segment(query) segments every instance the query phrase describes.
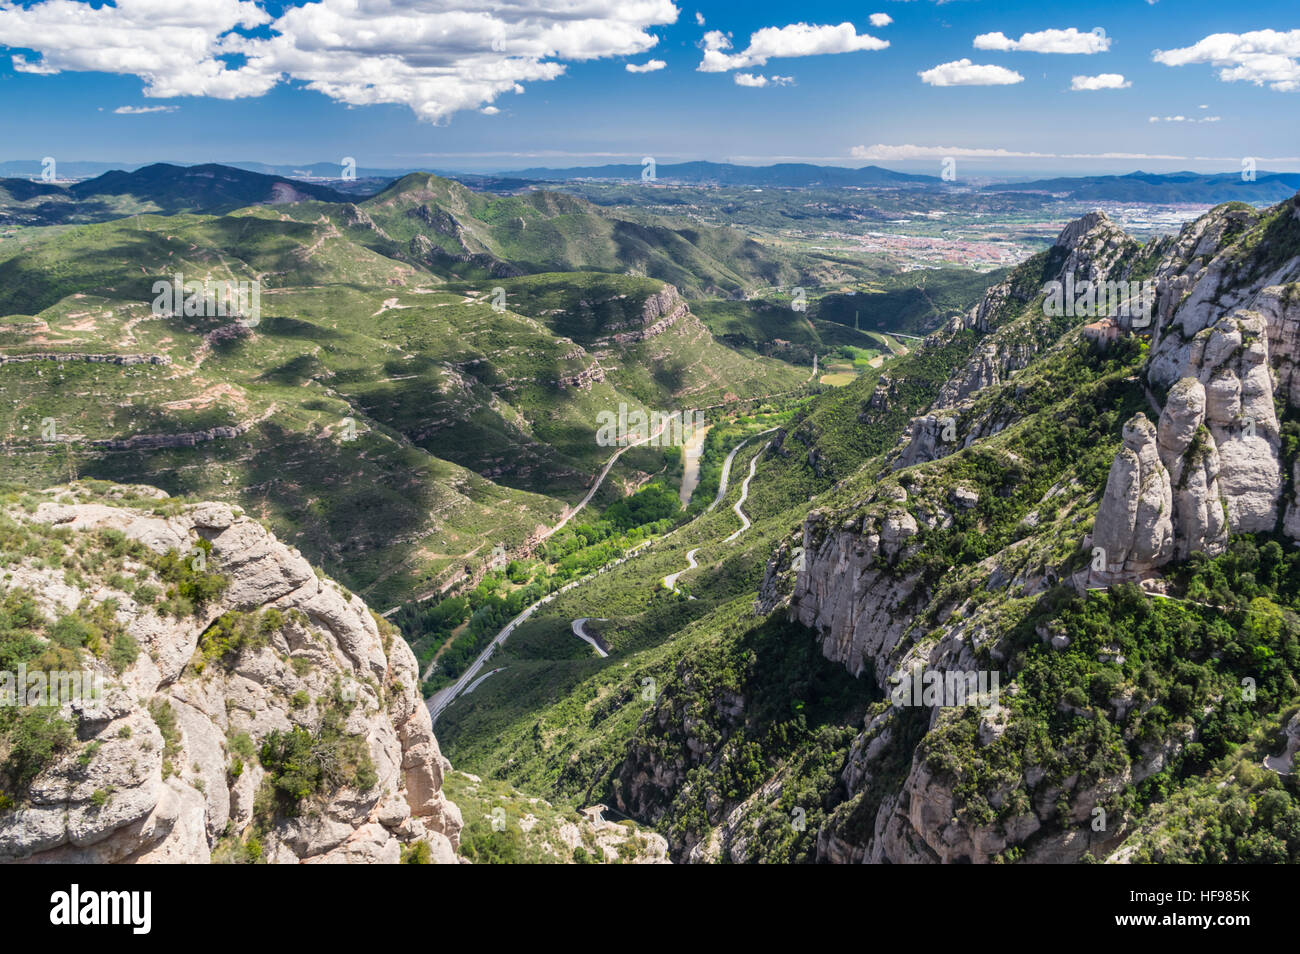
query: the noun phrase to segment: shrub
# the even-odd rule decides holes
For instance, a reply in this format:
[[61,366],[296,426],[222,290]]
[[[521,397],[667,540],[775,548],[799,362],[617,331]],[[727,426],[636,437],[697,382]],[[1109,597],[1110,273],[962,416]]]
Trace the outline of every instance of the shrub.
[[8,751],[3,767],[3,773],[15,789],[22,790],[60,753],[70,747],[75,737],[73,722],[60,717],[57,709],[46,707],[15,707],[0,710],[0,741]]

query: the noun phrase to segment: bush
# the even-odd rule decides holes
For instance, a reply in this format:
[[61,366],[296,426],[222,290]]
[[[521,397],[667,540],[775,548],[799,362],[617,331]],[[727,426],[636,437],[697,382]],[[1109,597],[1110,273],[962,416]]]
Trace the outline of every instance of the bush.
[[60,717],[57,709],[46,707],[8,707],[0,711],[0,742],[9,752],[3,763],[3,772],[13,789],[22,790],[59,754],[71,746],[75,737],[73,722]]
[[139,644],[129,633],[121,632],[114,639],[108,652],[108,662],[118,675],[135,662],[139,654]]
[[346,734],[343,730],[343,713],[333,707],[326,712],[320,732],[315,734],[299,726],[287,732],[273,731],[264,739],[259,755],[263,767],[267,770],[279,808],[289,815],[299,814],[303,800],[347,786],[362,792],[374,787],[379,781],[364,736]]
[[432,864],[432,851],[427,841],[420,840],[401,849],[401,864]]

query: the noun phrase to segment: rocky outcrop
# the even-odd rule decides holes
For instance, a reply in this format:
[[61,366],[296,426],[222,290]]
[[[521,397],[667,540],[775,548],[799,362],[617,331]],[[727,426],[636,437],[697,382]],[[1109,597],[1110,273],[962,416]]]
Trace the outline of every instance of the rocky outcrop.
[[1173,492],[1173,523],[1176,559],[1186,559],[1191,552],[1202,552],[1212,556],[1221,553],[1226,547],[1228,531],[1228,510],[1218,480],[1221,468],[1216,444],[1212,435],[1205,425],[1206,397],[1204,386],[1195,377],[1181,379],[1171,390],[1158,424],[1158,455],[1168,472]]
[[[76,744],[38,774],[25,794],[0,815],[0,860],[52,862],[203,862],[226,857],[255,835],[262,859],[274,862],[349,863],[397,862],[404,848],[424,843],[433,861],[455,862],[460,824],[459,811],[442,795],[443,760],[420,691],[416,660],[400,634],[257,523],[224,504],[125,506],[75,485],[52,493],[30,513],[10,513],[28,527],[69,533],[76,546],[105,547],[105,532],[159,554],[174,550],[188,560],[207,549],[207,569],[227,579],[220,596],[193,614],[165,614],[131,579],[165,588],[145,559],[127,554],[104,561],[101,575],[72,584],[58,571],[30,558],[10,568],[0,587],[30,592],[50,620],[90,603],[110,607],[115,624],[139,646],[138,657],[119,674],[91,656],[105,683],[104,704],[93,708],[73,702],[65,712],[80,716]],[[361,746],[368,772],[355,772],[355,783],[325,784],[292,809],[269,810],[276,789],[257,754],[270,733],[302,729],[319,740],[326,727]],[[224,653],[211,651],[212,627],[254,620],[258,637]]]
[[1266,327],[1270,360],[1277,377],[1276,395],[1289,407],[1300,407],[1300,281],[1284,285],[1270,286],[1263,289],[1252,304],[1252,309],[1263,318]]
[[117,365],[170,365],[171,359],[168,355],[156,354],[103,353],[47,352],[13,354],[0,352],[0,365],[11,363],[35,362],[39,361],[105,363]]
[[598,363],[594,363],[576,374],[562,377],[555,381],[556,386],[562,390],[572,388],[583,390],[589,390],[593,384],[605,380],[605,371]]
[[1133,579],[1168,562],[1174,554],[1172,488],[1169,474],[1160,458],[1157,446],[1157,430],[1143,413],[1138,413],[1123,426],[1123,444],[1112,465],[1097,516],[1092,538],[1092,546],[1101,550],[1099,562],[1105,566],[1104,570],[1094,572],[1093,581],[1110,582],[1119,579]]
[[1196,377],[1205,387],[1206,401],[1205,421],[1216,445],[1221,467],[1218,482],[1227,501],[1231,528],[1236,532],[1271,531],[1275,525],[1282,484],[1279,456],[1280,434],[1275,408],[1263,317],[1253,312],[1238,310],[1198,333],[1191,343],[1183,374]]
[[915,518],[905,508],[891,507],[882,512],[863,515],[833,528],[826,513],[813,512],[804,523],[802,547],[805,570],[798,572],[789,602],[792,616],[820,635],[823,655],[846,666],[856,676],[870,666],[889,672],[888,659],[910,624],[910,615],[904,610],[919,582],[918,575],[897,573],[892,566],[909,551],[909,546],[919,529]]
[[[1264,216],[1271,215],[1275,242],[1281,243],[1300,231],[1300,205],[1294,200],[1268,212],[1235,205],[1219,207],[1185,226],[1156,269],[1155,331],[1147,377],[1156,387],[1168,387],[1184,375],[1195,338],[1225,316],[1242,309],[1258,311],[1268,322],[1295,315],[1280,288],[1300,280],[1300,255],[1281,256],[1269,262],[1267,256],[1243,252],[1235,240],[1244,233],[1263,227]],[[1279,361],[1289,364],[1294,360],[1294,347],[1278,350]],[[1294,340],[1285,323],[1269,336]]]
[[[907,491],[808,515],[798,536],[777,547],[760,587],[759,614],[782,610],[812,629],[825,654],[856,674],[873,673],[882,691],[912,664],[944,672],[1002,669],[1004,694],[1017,695],[1014,659],[1019,600],[988,598],[998,588],[1024,598],[1056,584],[1061,556],[1048,542],[1085,518],[1092,494],[1103,491],[1087,547],[1104,551],[1101,568],[1078,577],[1093,586],[1148,579],[1173,560],[1223,552],[1230,532],[1271,531],[1277,526],[1283,486],[1276,397],[1292,407],[1300,356],[1300,259],[1294,252],[1300,204],[1261,212],[1237,206],[1216,209],[1171,239],[1141,249],[1099,214],[1070,225],[1043,262],[1081,281],[1127,281],[1132,274],[1155,274],[1155,316],[1146,378],[1118,382],[1134,398],[1144,384],[1159,423],[1135,413],[1122,427],[1122,443],[1103,488],[1083,487],[1066,471],[1016,529],[1026,535],[978,564],[953,566],[950,581],[921,573],[929,530],[970,529],[969,515],[980,511],[980,495],[955,478],[962,468],[925,464],[971,444],[1014,458],[1006,443],[980,441],[1016,421],[1016,365],[1058,342],[1075,348],[1078,334],[1042,324],[1037,309],[1023,308],[1009,320],[997,309],[1014,305],[1014,282],[992,288],[984,303],[933,334],[925,346],[942,345],[967,328],[989,333],[922,416],[914,418],[893,460]],[[1028,758],[1015,706],[993,704],[971,718],[942,708],[872,708],[842,768],[839,801],[817,834],[818,859],[836,862],[988,862],[1015,846],[1026,860],[1057,862],[1113,853],[1129,833],[1113,811],[1116,796],[1162,769],[1195,732],[1185,727],[1149,742],[1125,734],[1125,751],[1101,772],[1061,766],[1075,754],[1060,748],[1053,766]],[[1105,718],[1120,728],[1137,704],[1130,688],[1086,707],[1062,698],[1057,708],[1072,717]],[[1040,624],[1036,631],[1047,652],[1071,652],[1078,634]],[[893,405],[896,386],[885,375],[869,401],[873,408]],[[1290,501],[1280,524],[1300,540],[1300,506]],[[1013,342],[1032,346],[1027,358],[1005,359]],[[1044,517],[1057,521],[1055,535],[1034,533]],[[1104,649],[1097,660],[1122,662],[1117,650]],[[945,441],[941,422],[948,416],[958,425]],[[1292,745],[1273,765],[1290,764]],[[883,530],[892,510],[890,542]]]
[[688,304],[673,285],[665,284],[661,290],[647,297],[641,308],[639,318],[639,326],[630,331],[616,333],[611,337],[614,342],[623,345],[639,342],[658,336],[690,313]]
[[250,430],[250,424],[240,423],[235,425],[218,426],[200,431],[187,432],[176,434],[157,434],[135,435],[129,438],[91,441],[89,446],[108,451],[121,451],[150,450],[189,447],[215,440],[236,438]]
[[[1059,323],[1041,309],[1022,310],[1041,288],[1008,279],[990,288],[981,302],[926,338],[925,348],[940,347],[961,331],[972,330],[985,336],[971,355],[943,384],[927,414],[913,418],[902,437],[893,465],[896,469],[938,459],[998,432],[1013,422],[1016,414],[1004,404],[1002,413],[972,421],[970,412],[980,392],[1005,384],[1060,339]],[[1135,250],[1137,245],[1102,212],[1089,214],[1067,226],[1057,238],[1050,261],[1059,262],[1059,268],[1044,279],[1062,281],[1069,274],[1072,283],[1124,278],[1128,269],[1121,266],[1125,256]],[[871,406],[879,409],[890,406],[892,383],[885,374],[871,400]],[[950,418],[962,422],[959,437],[943,437],[943,421]],[[1078,321],[1088,320],[1081,312]]]
[[432,242],[425,234],[415,234],[407,245],[409,253],[415,260],[425,264],[447,268],[462,264],[467,264],[483,270],[492,278],[509,278],[522,276],[526,272],[512,263],[501,260],[486,252],[473,253],[468,251],[455,253],[449,252]]

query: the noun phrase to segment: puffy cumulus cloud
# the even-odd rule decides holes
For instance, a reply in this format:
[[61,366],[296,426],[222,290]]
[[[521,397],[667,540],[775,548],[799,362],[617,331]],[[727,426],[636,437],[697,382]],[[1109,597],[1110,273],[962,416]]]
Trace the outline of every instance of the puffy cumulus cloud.
[[1017,72],[1000,66],[973,64],[971,60],[964,58],[957,61],[942,64],[917,73],[926,84],[943,87],[952,86],[976,86],[1011,85],[1023,82],[1024,77]]
[[717,51],[729,49],[732,47],[731,35],[719,30],[712,30],[705,33],[701,40],[701,44],[705,51]]
[[1054,29],[1025,33],[1016,41],[999,32],[977,35],[974,40],[974,48],[981,50],[1002,51],[1020,51],[1063,54],[1093,54],[1108,51],[1112,42],[1101,27],[1089,32],[1082,32],[1073,27],[1065,30]]
[[747,73],[735,73],[734,78],[736,85],[755,88],[761,88],[771,86],[785,86],[794,84],[793,77],[775,75],[770,77],[763,75],[758,75]]
[[658,59],[652,59],[642,64],[627,63],[625,68],[628,72],[635,73],[645,73],[657,71],[666,68],[666,61]]
[[768,27],[752,33],[747,49],[736,53],[725,53],[732,46],[729,37],[719,31],[711,31],[703,38],[704,56],[697,70],[704,72],[724,72],[756,66],[764,66],[769,59],[880,50],[889,46],[888,42],[866,34],[858,34],[851,23],[845,22],[838,25],[814,25],[798,23],[780,27]]
[[442,121],[459,110],[483,107],[505,92],[523,92],[522,83],[555,79],[565,71],[565,62],[644,54],[659,42],[649,28],[675,22],[679,11],[670,0],[327,0],[287,9],[277,19],[252,0],[205,0],[200,4],[178,4],[171,0],[123,0],[97,9],[71,0],[42,0],[26,8],[0,0],[0,45],[40,53],[39,62],[17,53],[14,68],[32,72],[89,71],[137,75],[145,82],[145,96],[166,97],[193,95],[232,98],[261,95],[287,78],[353,107],[391,102],[408,106],[423,120]]
[[1071,91],[1088,91],[1129,88],[1132,84],[1122,74],[1110,73],[1104,73],[1093,76],[1079,75],[1072,76]]
[[705,18],[702,13],[697,11],[695,14],[695,17],[697,25],[701,26],[705,25]]
[[872,26],[878,28],[887,26],[894,22],[892,17],[885,13],[874,13],[869,16],[869,21]]
[[146,97],[208,96],[226,99],[263,94],[278,82],[276,76],[252,67],[233,68],[220,58],[229,52],[232,39],[243,39],[230,31],[239,28],[249,30],[269,24],[273,18],[250,0],[206,0],[201,4],[178,5],[167,0],[119,0],[115,6],[94,7],[71,0],[46,0],[27,7],[8,2],[0,3],[0,46],[37,51],[41,55],[38,63],[19,53],[12,57],[16,71],[49,74],[65,71],[86,71],[133,74],[144,80]]
[[1188,47],[1170,50],[1156,50],[1153,55],[1154,61],[1170,66],[1206,63],[1219,68],[1219,79],[1225,82],[1244,81],[1282,91],[1300,90],[1300,29],[1283,32],[1267,29],[1239,34],[1225,33],[1213,34]]

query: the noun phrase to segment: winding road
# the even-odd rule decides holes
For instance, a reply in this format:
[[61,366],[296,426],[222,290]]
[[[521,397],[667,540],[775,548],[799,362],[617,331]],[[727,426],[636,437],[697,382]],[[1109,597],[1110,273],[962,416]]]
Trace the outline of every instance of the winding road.
[[574,634],[591,645],[600,658],[605,658],[609,655],[599,644],[596,640],[585,631],[585,624],[594,619],[589,617],[576,619],[571,622],[571,627]]
[[[549,528],[537,538],[537,542],[547,539],[559,531],[590,502],[598,491],[620,456],[631,448],[648,442],[663,433],[668,422],[661,421],[658,429],[650,435],[625,445],[612,454],[586,495],[554,525]],[[414,601],[418,603],[446,591],[456,580],[452,579],[439,590],[432,590],[416,597]],[[386,610],[380,614],[386,618],[401,609],[400,604]],[[426,680],[431,676],[433,662],[421,677]],[[465,556],[469,556],[482,547],[481,544]]]
[[465,689],[463,694],[467,695],[471,693],[484,681],[491,676],[504,670],[507,667],[498,667],[481,676],[472,683]]
[[654,433],[634,442],[624,445],[611,456],[591,488],[583,499],[557,523],[540,536],[539,540],[545,539],[559,531],[579,512],[587,505],[597,492],[620,456],[631,448],[648,442],[663,433],[666,425],[666,421],[661,421],[658,429]]
[[751,458],[749,472],[742,484],[741,493],[737,501],[733,506],[733,510],[742,522],[742,526],[736,531],[721,542],[729,543],[736,539],[751,526],[751,522],[742,510],[742,505],[746,502],[750,483],[755,475],[757,463],[762,454],[770,445],[770,440]]
[[[653,542],[649,540],[632,549],[624,556],[579,579],[571,581],[528,607],[510,621],[492,640],[474,661],[454,683],[440,690],[426,700],[431,719],[435,723],[443,711],[472,685],[478,686],[477,676],[497,649],[520,624],[527,620],[535,611],[564,593],[622,563]],[[737,452],[756,437],[775,432],[779,428],[771,428],[746,438],[730,452],[724,462],[718,495],[705,512],[711,511],[724,499],[728,485],[730,470]],[[743,527],[722,542],[731,542],[752,525],[740,507],[747,498],[749,484],[754,475],[757,459],[770,444],[769,440],[751,462],[749,474],[743,483],[741,497],[733,508],[742,521]],[[613,456],[589,493],[573,514],[589,501],[619,455],[635,444],[628,444]],[[672,590],[680,573],[697,566],[693,556],[700,548],[696,548],[688,553],[689,566],[673,576],[668,588]],[[575,635],[585,638],[585,633],[578,633],[578,624],[590,618],[582,618],[571,623]],[[570,514],[556,529],[569,519]]]
[[697,547],[687,552],[688,566],[678,571],[663,578],[663,583],[664,587],[677,593],[676,584],[677,579],[686,571],[692,569],[697,568],[698,564],[695,559],[695,554],[699,552],[700,547]]
[[[779,428],[772,428],[750,436],[741,442],[729,453],[724,462],[720,479],[718,494],[705,512],[711,511],[725,498],[729,485],[729,474],[735,457],[740,450],[756,437],[775,432]],[[754,476],[758,459],[771,443],[769,440],[751,461],[748,475],[743,483],[740,498],[732,508],[742,522],[741,528],[721,542],[728,543],[734,540],[750,527],[751,523],[742,510],[742,506],[747,499],[749,484]],[[687,552],[688,565],[680,570],[663,578],[663,586],[674,593],[678,592],[676,584],[679,577],[687,571],[699,567],[695,557],[702,547],[697,547]]]

